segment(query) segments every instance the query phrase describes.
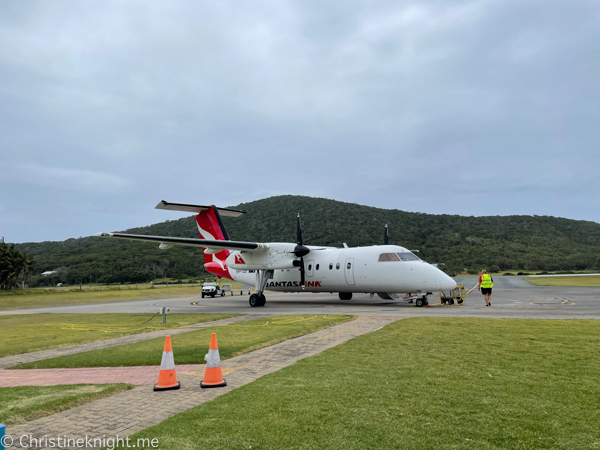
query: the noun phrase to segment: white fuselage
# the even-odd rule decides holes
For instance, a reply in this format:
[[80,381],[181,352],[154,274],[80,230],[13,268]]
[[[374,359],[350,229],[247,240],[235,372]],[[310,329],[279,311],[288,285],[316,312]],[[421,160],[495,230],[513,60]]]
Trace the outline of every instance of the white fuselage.
[[[405,254],[410,252],[402,247],[391,245],[349,248],[309,247],[312,251],[304,257],[305,275],[305,287],[300,286],[301,276],[299,267],[274,269],[272,278],[267,281],[266,289],[271,291],[294,292],[337,292],[360,293],[422,293],[453,289],[457,286],[454,280],[437,268],[413,256],[414,260],[381,261],[381,254]],[[235,264],[228,264],[228,270],[233,280],[254,286],[258,283],[258,271],[252,270],[235,269]],[[238,256],[245,258],[248,253],[234,251],[227,261],[232,261]]]

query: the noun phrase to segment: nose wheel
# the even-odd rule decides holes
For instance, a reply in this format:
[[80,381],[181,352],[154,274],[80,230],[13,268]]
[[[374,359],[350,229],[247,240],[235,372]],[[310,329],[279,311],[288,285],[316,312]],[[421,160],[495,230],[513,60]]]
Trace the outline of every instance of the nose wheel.
[[416,299],[415,304],[418,308],[419,307],[427,306],[428,304],[427,296],[426,295]]

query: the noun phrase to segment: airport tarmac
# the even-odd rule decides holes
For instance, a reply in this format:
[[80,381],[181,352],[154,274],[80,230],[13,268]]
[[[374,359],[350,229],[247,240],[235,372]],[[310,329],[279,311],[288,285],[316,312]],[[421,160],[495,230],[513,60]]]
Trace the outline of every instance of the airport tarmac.
[[[341,301],[336,293],[288,293],[266,292],[267,303],[265,307],[251,308],[248,303],[248,294],[210,298],[192,297],[156,299],[72,306],[52,307],[7,311],[0,314],[39,313],[156,313],[161,306],[169,307],[171,313],[215,313],[272,315],[295,314],[347,314],[377,316],[400,316],[479,317],[512,318],[591,319],[600,319],[600,287],[543,287],[531,285],[523,277],[495,277],[491,307],[486,307],[482,295],[476,290],[467,296],[464,305],[440,305],[438,292],[429,296],[430,306],[419,308],[404,301],[381,300],[377,295],[370,299],[369,294],[355,294],[351,301]],[[468,290],[478,282],[476,277],[465,277],[455,279]]]

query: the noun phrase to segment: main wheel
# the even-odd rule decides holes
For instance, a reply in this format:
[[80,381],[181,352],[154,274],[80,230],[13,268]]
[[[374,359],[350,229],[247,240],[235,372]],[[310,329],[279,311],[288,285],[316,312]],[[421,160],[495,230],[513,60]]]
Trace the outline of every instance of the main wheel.
[[352,293],[342,292],[340,292],[339,295],[340,300],[351,300],[352,298]]
[[417,300],[416,298],[415,305],[418,307],[422,307],[424,305],[423,300],[422,298],[418,298]]
[[265,306],[266,302],[266,298],[264,294],[261,294],[260,296],[261,300],[260,298],[260,305],[258,306]]
[[260,295],[256,294],[252,294],[249,298],[249,303],[251,307],[254,307],[261,306],[261,300]]
[[426,296],[424,296],[423,299],[423,303],[425,306],[429,305],[428,300]]

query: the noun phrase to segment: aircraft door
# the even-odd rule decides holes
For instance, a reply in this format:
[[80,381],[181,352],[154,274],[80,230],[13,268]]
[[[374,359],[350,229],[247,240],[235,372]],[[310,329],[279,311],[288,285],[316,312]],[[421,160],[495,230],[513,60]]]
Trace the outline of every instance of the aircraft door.
[[311,277],[313,276],[314,264],[314,260],[309,260],[307,263],[306,272],[306,276]]
[[346,258],[344,269],[345,267],[345,278],[348,285],[355,285],[355,281],[353,272],[354,268],[354,258],[348,258],[347,260]]

